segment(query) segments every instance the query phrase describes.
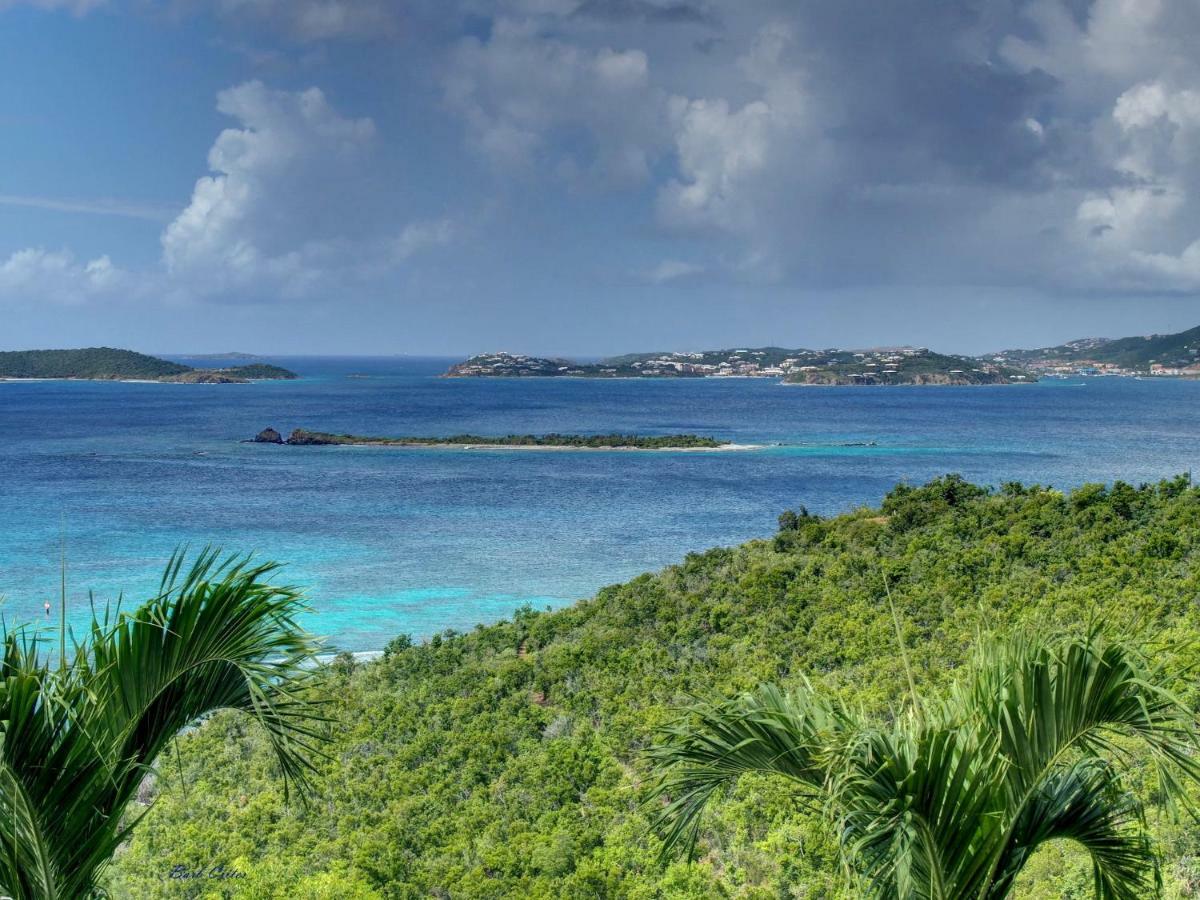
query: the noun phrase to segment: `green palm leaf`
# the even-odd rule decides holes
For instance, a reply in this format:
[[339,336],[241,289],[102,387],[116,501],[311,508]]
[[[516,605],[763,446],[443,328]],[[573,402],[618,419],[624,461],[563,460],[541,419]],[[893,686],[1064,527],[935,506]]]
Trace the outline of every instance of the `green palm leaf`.
[[844,853],[853,871],[860,877],[865,897],[971,897],[966,887],[984,866],[978,851],[996,839],[999,823],[993,814],[1001,787],[1000,765],[994,740],[956,722],[950,709],[934,711],[930,720],[913,714],[900,717],[888,732],[861,725],[857,741],[831,772],[829,806],[841,834]]
[[1098,897],[1129,900],[1156,892],[1160,877],[1142,806],[1122,781],[1137,746],[1155,763],[1168,800],[1182,801],[1184,782],[1200,780],[1195,724],[1191,711],[1165,688],[1166,676],[1137,645],[1106,641],[1098,630],[1085,634],[1044,640],[1024,638],[997,644],[986,641],[966,677],[942,700],[917,698],[885,726],[837,708],[808,688],[792,696],[767,685],[737,700],[697,705],[662,733],[650,756],[660,775],[651,797],[665,803],[656,819],[668,848],[698,840],[703,809],[719,789],[750,771],[786,776],[800,785],[805,799],[816,799],[839,833],[842,855],[859,894],[867,897],[995,900],[1009,896],[1022,867],[1039,846],[1050,840],[1072,840],[1090,854]]
[[987,896],[1003,897],[1009,894],[1020,870],[1035,848],[1045,842],[1057,839],[1074,841],[1086,850],[1092,861],[1097,897],[1115,900],[1134,900],[1154,895],[1161,886],[1159,870],[1146,830],[1141,804],[1122,787],[1118,772],[1105,761],[1095,757],[1085,757],[1068,766],[1054,770],[1041,781],[1015,821],[1010,842],[1000,854],[1002,865],[988,888]]
[[662,773],[650,796],[663,805],[654,822],[664,829],[665,853],[678,845],[694,848],[703,810],[715,792],[747,772],[756,771],[781,775],[794,781],[806,796],[818,796],[823,787],[827,769],[821,757],[838,740],[845,714],[808,688],[787,695],[769,684],[730,701],[714,704],[699,703],[688,710],[686,716],[663,731],[664,741],[651,751],[652,758]]
[[40,651],[38,636],[20,629],[3,633],[3,660],[0,664],[0,892],[22,900],[92,897],[104,867],[137,819],[126,812],[139,785],[169,741],[182,730],[219,708],[248,712],[266,730],[286,786],[298,786],[303,797],[323,720],[308,691],[317,673],[311,663],[319,645],[295,621],[303,603],[297,591],[269,583],[275,564],[257,564],[205,550],[186,570],[182,554],[172,558],[158,595],[132,613],[94,619],[84,641],[76,645],[73,659],[51,666]]

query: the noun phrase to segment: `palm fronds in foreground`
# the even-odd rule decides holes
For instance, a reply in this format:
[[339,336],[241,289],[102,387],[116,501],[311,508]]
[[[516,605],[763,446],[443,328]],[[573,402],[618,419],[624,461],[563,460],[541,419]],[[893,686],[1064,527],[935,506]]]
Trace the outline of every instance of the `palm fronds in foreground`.
[[295,623],[302,601],[296,591],[267,583],[276,565],[220,556],[212,550],[202,553],[188,569],[178,553],[167,567],[158,595],[131,614],[96,617],[69,659],[50,660],[41,650],[45,638],[25,629],[4,630],[0,669],[0,893],[21,900],[74,900],[95,895],[99,875],[139,817],[126,809],[155,760],[174,735],[214,710],[228,708],[248,712],[267,732],[286,785],[305,789],[321,718],[306,696],[316,642]]
[[1091,635],[1025,639],[981,651],[969,675],[943,699],[922,702],[914,693],[910,706],[887,724],[876,723],[823,697],[807,684],[790,694],[768,685],[729,701],[695,706],[665,732],[651,754],[660,776],[651,798],[662,806],[658,819],[668,850],[682,844],[692,848],[698,838],[702,811],[714,793],[747,772],[773,773],[792,780],[800,793],[832,820],[855,891],[863,897],[944,900],[995,900],[1009,896],[1025,861],[1045,842],[1062,838],[1079,844],[1090,857],[1097,897],[1130,900],[1155,895],[1160,884],[1159,865],[1145,826],[1143,806],[1125,784],[1135,751],[1154,765],[1165,798],[1182,800],[1184,780],[1200,780],[1192,712],[1166,690],[1164,673],[1135,646]]

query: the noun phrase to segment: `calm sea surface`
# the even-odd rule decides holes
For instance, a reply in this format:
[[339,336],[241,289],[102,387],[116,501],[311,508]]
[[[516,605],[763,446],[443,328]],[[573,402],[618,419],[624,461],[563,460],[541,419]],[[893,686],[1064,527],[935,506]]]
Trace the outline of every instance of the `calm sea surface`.
[[[1099,379],[1018,387],[798,388],[763,380],[439,380],[450,359],[273,359],[303,374],[300,381],[227,386],[102,383],[0,383],[0,609],[7,621],[37,619],[44,600],[57,596],[59,535],[66,530],[71,603],[82,612],[89,588],[102,601],[124,589],[129,601],[146,596],[173,547],[211,543],[284,561],[287,581],[306,587],[314,610],[307,624],[344,649],[375,649],[399,632],[419,636],[503,618],[520,604],[562,605],[696,550],[771,534],[779,511],[801,503],[824,515],[874,503],[898,480],[920,482],[949,471],[986,483],[1020,480],[1069,487],[1088,481],[1155,480],[1194,468],[1200,451],[1200,382]],[[692,432],[745,443],[781,444],[757,451],[717,453],[564,452],[292,448],[239,443],[267,425],[381,435],[502,434],[512,432]]]

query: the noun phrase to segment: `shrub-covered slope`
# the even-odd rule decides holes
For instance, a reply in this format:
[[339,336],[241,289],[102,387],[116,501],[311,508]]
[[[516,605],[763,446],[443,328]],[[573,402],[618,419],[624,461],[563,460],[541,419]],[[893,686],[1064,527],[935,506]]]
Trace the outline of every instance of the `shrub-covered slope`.
[[[977,636],[991,629],[1064,627],[1101,618],[1112,630],[1144,633],[1160,643],[1179,673],[1198,658],[1190,642],[1200,622],[1200,492],[1181,479],[1143,488],[1090,486],[1069,494],[1014,485],[989,493],[950,476],[920,488],[898,487],[881,506],[828,520],[789,515],[776,538],[689,555],[681,564],[601,591],[596,598],[553,613],[524,612],[507,622],[414,645],[399,638],[381,661],[357,666],[344,658],[331,667],[330,712],[340,721],[319,781],[320,799],[307,809],[285,806],[263,740],[236,718],[221,715],[181,741],[179,759],[161,760],[157,802],[113,872],[113,893],[130,897],[457,898],[845,897],[832,835],[801,809],[786,783],[746,778],[707,820],[696,864],[659,867],[641,800],[646,769],[641,752],[675,706],[692,694],[726,694],[766,680],[790,681],[804,675],[869,709],[887,711],[906,687],[882,580],[888,576],[921,686],[945,685]],[[1068,847],[1042,850],[1028,868],[1019,896],[1031,898],[1091,897],[1090,873]],[[1167,858],[1168,896],[1193,896],[1200,831],[1163,820],[1156,825]],[[242,879],[171,880],[171,867],[219,865],[241,872]],[[1149,771],[1143,789],[1154,795]]]
[[219,369],[199,369],[133,351],[105,347],[97,348],[0,352],[0,378],[112,380],[129,379],[171,381],[186,383],[232,383],[263,379],[295,379],[298,375],[275,365],[258,363]]

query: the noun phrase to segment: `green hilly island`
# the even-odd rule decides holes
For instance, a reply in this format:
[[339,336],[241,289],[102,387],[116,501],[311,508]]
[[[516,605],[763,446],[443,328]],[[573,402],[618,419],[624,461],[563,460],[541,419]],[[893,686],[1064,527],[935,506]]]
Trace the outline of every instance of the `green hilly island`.
[[[665,898],[818,898],[852,900],[837,858],[837,836],[784,779],[752,776],[718,798],[703,822],[693,863],[676,854],[663,862],[651,824],[649,746],[692,698],[723,697],[766,681],[796,686],[804,679],[884,721],[909,692],[907,669],[921,693],[945,691],[972,647],[997,635],[1099,626],[1118,636],[1142,635],[1166,664],[1177,692],[1193,709],[1200,698],[1194,671],[1200,660],[1200,493],[1187,476],[1151,485],[1087,485],[1071,492],[1012,483],[991,491],[950,475],[920,487],[898,485],[880,504],[828,519],[789,511],[772,538],[687,555],[676,565],[601,590],[596,596],[555,612],[524,610],[505,622],[417,642],[399,634],[377,662],[335,657],[322,690],[332,739],[317,766],[315,798],[307,805],[285,802],[267,740],[242,717],[222,713],[180,738],[140,797],[157,800],[108,873],[112,896],[146,898],[213,897],[363,900],[431,898]],[[1092,873],[1084,855],[1070,843],[1054,841],[1038,850],[1023,871],[1014,896],[1030,900],[1093,897]],[[1193,897],[1200,875],[1195,828],[1156,809],[1149,820],[1168,898]],[[174,883],[166,875],[172,865],[225,867],[241,877],[218,883]],[[1138,756],[1136,791],[1154,804],[1160,795],[1155,768]]]
[[790,384],[887,386],[892,385],[978,385],[1028,383],[1046,375],[1088,375],[1200,377],[1200,326],[1177,333],[1116,338],[1085,338],[1046,348],[1006,350],[980,356],[939,353],[926,348],[902,346],[853,350],[768,347],[622,354],[590,363],[509,353],[478,354],[450,367],[446,377],[566,377],[617,378],[760,377],[776,378]]
[[1104,338],[1083,338],[1055,346],[1029,350],[1008,350],[995,355],[995,359],[1009,365],[1043,369],[1055,366],[1086,364],[1109,366],[1129,373],[1148,373],[1156,366],[1168,369],[1186,370],[1200,365],[1200,326],[1176,333],[1126,337],[1114,339]]
[[780,378],[786,383],[816,385],[961,385],[1006,384],[1037,380],[1023,369],[969,357],[936,353],[925,348],[902,347],[869,349],[860,351],[834,349],[816,350],[769,347],[686,352],[626,354],[592,363],[501,353],[476,355],[449,368],[445,377],[539,377],[650,378],[750,377]]
[[0,378],[107,380],[146,380],[187,383],[237,383],[255,380],[291,379],[297,377],[292,371],[272,365],[257,363],[222,368],[200,369],[129,350],[102,347],[97,348],[15,351],[0,352]]

